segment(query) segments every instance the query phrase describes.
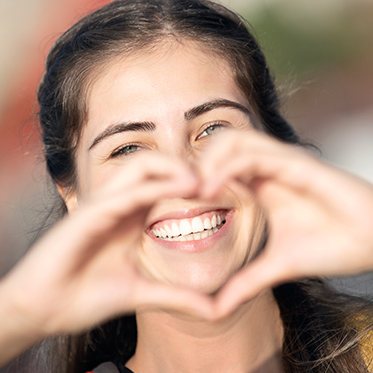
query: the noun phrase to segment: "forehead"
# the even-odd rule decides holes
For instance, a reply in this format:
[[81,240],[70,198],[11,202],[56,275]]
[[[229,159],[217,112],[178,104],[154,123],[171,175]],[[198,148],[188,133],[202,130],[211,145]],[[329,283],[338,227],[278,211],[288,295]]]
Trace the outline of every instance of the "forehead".
[[150,50],[139,52],[131,56],[114,61],[107,65],[91,87],[88,99],[88,123],[90,127],[95,127],[104,122],[113,122],[125,120],[147,120],[156,121],[165,117],[170,118],[183,113],[190,108],[207,101],[224,98],[237,101],[244,105],[248,104],[245,98],[235,83],[233,72],[226,61],[215,54],[202,51],[200,46],[185,41],[182,43],[170,42],[158,45]]

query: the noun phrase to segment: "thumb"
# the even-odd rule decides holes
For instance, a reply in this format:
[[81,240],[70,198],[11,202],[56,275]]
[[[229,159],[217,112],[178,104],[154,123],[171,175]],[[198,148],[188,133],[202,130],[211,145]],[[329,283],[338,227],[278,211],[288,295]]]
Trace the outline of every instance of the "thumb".
[[259,293],[280,283],[286,280],[286,275],[285,268],[281,268],[281,264],[267,256],[263,253],[256,259],[246,267],[235,274],[226,284],[217,295],[216,302],[216,318],[224,317],[230,314],[242,304],[256,297]]
[[213,299],[207,295],[191,290],[184,288],[171,285],[158,283],[145,279],[137,284],[136,291],[135,308],[138,310],[155,308],[159,308],[182,312],[206,319],[210,319],[213,315]]

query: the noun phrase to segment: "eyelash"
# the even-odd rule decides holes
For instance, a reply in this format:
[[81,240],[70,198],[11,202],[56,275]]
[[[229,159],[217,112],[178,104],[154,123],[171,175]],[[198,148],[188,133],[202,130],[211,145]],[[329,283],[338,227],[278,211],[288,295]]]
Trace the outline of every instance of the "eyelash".
[[[138,144],[132,143],[134,144],[126,144],[121,146],[117,148],[110,154],[110,158],[113,158],[121,156],[127,156],[137,151],[140,147]],[[127,151],[132,147],[136,147],[138,149],[131,151]]]
[[209,136],[211,135],[208,135],[202,136],[204,132],[213,127],[220,129],[227,127],[227,124],[220,121],[216,121],[218,122],[209,123],[197,137],[196,139],[198,140],[205,137]]
[[[110,158],[115,158],[121,156],[127,156],[137,151],[141,148],[138,144],[134,143],[129,143],[131,144],[126,144],[121,146],[117,148],[110,154]],[[227,127],[227,124],[223,123],[224,122],[216,121],[218,122],[209,123],[197,137],[196,139],[198,140],[205,137],[209,136],[211,135],[206,135],[202,136],[204,132],[213,127],[221,129],[222,128]],[[133,151],[128,150],[132,147],[136,147],[136,150],[131,150]]]

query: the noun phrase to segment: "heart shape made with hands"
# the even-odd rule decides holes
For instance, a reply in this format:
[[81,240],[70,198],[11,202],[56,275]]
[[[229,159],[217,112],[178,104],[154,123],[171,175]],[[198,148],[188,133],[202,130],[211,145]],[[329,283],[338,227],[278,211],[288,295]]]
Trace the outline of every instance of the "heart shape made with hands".
[[[218,144],[220,151],[206,151],[204,161],[203,157],[191,167],[190,163],[179,159],[173,159],[159,153],[155,154],[140,154],[136,156],[136,162],[130,163],[109,182],[105,186],[95,198],[99,206],[103,205],[107,212],[101,212],[93,216],[99,216],[99,222],[90,226],[98,226],[94,230],[98,236],[105,236],[100,230],[107,229],[102,217],[109,216],[113,219],[109,225],[117,223],[116,232],[111,227],[109,236],[112,243],[118,234],[119,239],[118,252],[123,253],[123,242],[128,242],[127,248],[139,247],[145,221],[150,210],[159,200],[177,198],[202,198],[215,199],[221,188],[230,183],[240,184],[241,189],[250,189],[251,185],[249,181],[239,179],[243,173],[247,175],[246,164],[241,165],[242,169],[238,169],[239,173],[229,174],[233,169],[230,164],[237,162],[238,156],[242,156],[233,145],[237,143],[234,137],[231,141],[224,142],[224,148]],[[131,279],[131,289],[137,289],[136,294],[126,294],[127,299],[136,298],[134,303],[130,308],[136,309],[151,305],[157,305],[171,308],[176,307],[181,307],[185,310],[202,312],[205,317],[219,317],[232,311],[239,303],[247,299],[246,291],[250,288],[244,280],[238,280],[228,283],[226,288],[231,287],[238,281],[237,290],[228,292],[224,289],[214,299],[177,287],[172,288],[173,294],[170,286],[149,280],[155,278],[149,272],[149,267],[144,269],[144,260],[140,260],[129,258],[127,262],[132,262],[132,266],[140,269],[138,276],[133,272],[136,280]],[[211,180],[216,180],[220,177],[220,180],[211,187]],[[129,250],[129,253],[138,253],[142,250]],[[222,149],[227,157],[222,159]],[[244,270],[235,277],[239,279]],[[213,168],[215,172],[211,175]]]
[[[371,231],[361,211],[373,217],[372,196],[372,187],[319,162],[298,148],[277,141],[255,131],[227,133],[217,137],[192,167],[188,162],[153,152],[136,155],[136,162],[131,162],[120,170],[101,188],[93,193],[74,211],[45,235],[26,256],[10,277],[13,288],[22,289],[22,303],[35,324],[50,333],[79,331],[117,315],[149,308],[165,308],[193,314],[208,319],[218,319],[231,313],[241,304],[253,298],[262,291],[282,282],[308,276],[333,275],[365,269],[361,265],[371,266],[371,237],[364,233]],[[144,276],[134,254],[140,246],[146,219],[153,206],[162,199],[183,198],[215,199],[222,189],[233,184],[250,191],[265,211],[269,226],[269,237],[263,252],[253,261],[232,276],[214,297],[185,288],[155,281]],[[363,260],[357,261],[356,247],[367,247]],[[346,195],[355,196],[350,203],[340,203]]]
[[[285,282],[307,277],[353,274],[372,267],[369,219],[363,219],[361,212],[365,211],[367,216],[373,216],[372,186],[356,178],[317,160],[300,147],[283,143],[257,131],[224,131],[223,135],[216,136],[214,140],[194,165],[192,177],[198,180],[181,181],[182,187],[193,186],[188,190],[179,190],[175,195],[185,198],[195,195],[199,198],[215,199],[223,188],[234,185],[253,194],[257,204],[262,207],[266,214],[269,230],[268,239],[264,248],[258,257],[232,276],[214,297],[209,299],[210,310],[204,315],[211,318],[223,317],[234,311],[239,305],[252,299],[262,291]],[[364,246],[363,259],[356,254],[356,246]],[[350,196],[349,203],[342,203],[346,195]]]

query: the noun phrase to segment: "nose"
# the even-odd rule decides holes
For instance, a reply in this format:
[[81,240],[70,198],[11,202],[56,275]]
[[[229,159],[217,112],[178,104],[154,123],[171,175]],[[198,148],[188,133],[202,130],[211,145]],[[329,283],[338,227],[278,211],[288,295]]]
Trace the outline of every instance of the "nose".
[[173,157],[176,157],[185,161],[191,161],[194,157],[193,149],[191,147],[188,143],[184,142],[185,143],[176,143],[169,147],[169,148],[166,152],[166,154],[168,154]]
[[170,129],[160,142],[158,142],[158,150],[172,157],[176,157],[185,161],[191,161],[195,158],[195,153],[188,134],[183,131],[178,130],[174,128]]

